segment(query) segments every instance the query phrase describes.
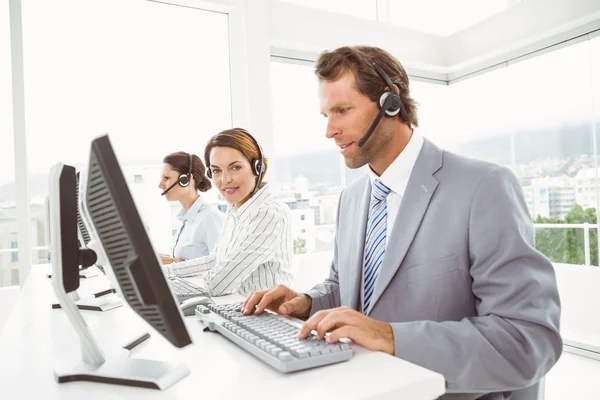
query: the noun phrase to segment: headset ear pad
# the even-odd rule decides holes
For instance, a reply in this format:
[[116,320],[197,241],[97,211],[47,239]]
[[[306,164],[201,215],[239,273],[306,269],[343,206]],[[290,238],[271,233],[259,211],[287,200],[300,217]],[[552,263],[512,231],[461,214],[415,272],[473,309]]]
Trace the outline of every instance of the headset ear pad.
[[187,187],[189,185],[190,181],[190,180],[187,174],[183,174],[179,176],[178,181],[179,185],[183,187]]
[[263,172],[264,168],[263,164],[262,164],[261,160],[255,160],[253,164],[253,171],[256,176],[258,176]]
[[396,94],[389,91],[385,91],[380,97],[379,102],[379,108],[385,109],[386,115],[390,117],[398,115],[401,107],[401,101],[400,97]]

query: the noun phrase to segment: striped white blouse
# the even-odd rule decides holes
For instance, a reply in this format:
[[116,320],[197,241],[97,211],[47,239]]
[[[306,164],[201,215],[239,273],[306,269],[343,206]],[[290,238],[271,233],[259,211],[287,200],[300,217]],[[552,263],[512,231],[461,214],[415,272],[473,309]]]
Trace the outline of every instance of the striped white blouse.
[[294,279],[291,271],[292,261],[291,217],[288,207],[271,193],[269,185],[265,185],[251,198],[238,209],[231,205],[226,216],[225,224],[213,251],[207,256],[167,265],[168,276],[201,274],[206,279],[206,284],[212,295],[218,296],[235,292],[246,295],[253,291],[264,290],[280,284],[290,285]]

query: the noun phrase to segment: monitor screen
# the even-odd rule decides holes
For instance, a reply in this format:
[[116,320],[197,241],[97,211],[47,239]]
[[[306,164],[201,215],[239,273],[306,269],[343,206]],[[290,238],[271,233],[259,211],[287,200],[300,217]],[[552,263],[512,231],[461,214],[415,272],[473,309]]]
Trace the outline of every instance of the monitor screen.
[[87,228],[81,216],[80,206],[80,172],[77,172],[76,175],[77,202],[77,224],[82,242],[83,240],[82,246],[87,246],[91,239]]
[[89,163],[86,172],[86,178],[82,200],[85,204],[85,212],[91,221],[92,225],[90,230],[97,238],[101,245],[107,264],[111,266],[112,272],[108,274],[118,285],[117,289],[134,311],[178,348],[191,344],[191,339],[183,321],[182,316],[162,270],[160,262],[152,246],[136,207],[108,136],[106,135],[92,141]]

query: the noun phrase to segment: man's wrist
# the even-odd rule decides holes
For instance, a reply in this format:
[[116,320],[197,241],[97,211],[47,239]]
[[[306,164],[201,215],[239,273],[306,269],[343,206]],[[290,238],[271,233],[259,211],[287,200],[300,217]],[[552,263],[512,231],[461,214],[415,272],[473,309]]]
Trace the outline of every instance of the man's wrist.
[[388,333],[384,336],[386,337],[385,343],[386,341],[386,347],[385,352],[391,355],[395,356],[395,340],[394,331],[390,323],[385,323],[385,329]]

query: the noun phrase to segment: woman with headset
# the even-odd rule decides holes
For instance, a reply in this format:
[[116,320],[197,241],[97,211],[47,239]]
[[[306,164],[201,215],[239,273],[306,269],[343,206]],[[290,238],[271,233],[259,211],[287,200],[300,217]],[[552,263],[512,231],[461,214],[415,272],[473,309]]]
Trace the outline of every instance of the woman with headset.
[[180,275],[201,274],[205,277],[207,288],[213,296],[237,292],[247,296],[250,292],[266,289],[279,284],[290,285],[294,279],[291,272],[292,260],[292,247],[290,213],[287,205],[273,195],[269,185],[263,181],[268,165],[259,145],[249,132],[239,127],[221,132],[210,139],[205,150],[205,160],[207,167],[207,175],[211,178],[221,194],[229,204],[225,224],[216,246],[210,255],[165,266],[167,275]]
[[168,201],[178,201],[183,207],[176,217],[182,222],[174,238],[172,250],[170,255],[160,255],[163,264],[168,264],[196,258],[207,255],[214,247],[223,225],[224,216],[214,205],[209,205],[199,193],[208,191],[211,187],[211,182],[205,175],[205,168],[200,158],[194,155],[183,152],[177,152],[167,155],[163,160],[163,168],[160,182],[158,186]]

